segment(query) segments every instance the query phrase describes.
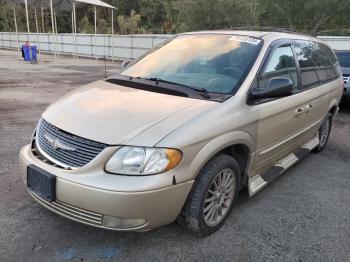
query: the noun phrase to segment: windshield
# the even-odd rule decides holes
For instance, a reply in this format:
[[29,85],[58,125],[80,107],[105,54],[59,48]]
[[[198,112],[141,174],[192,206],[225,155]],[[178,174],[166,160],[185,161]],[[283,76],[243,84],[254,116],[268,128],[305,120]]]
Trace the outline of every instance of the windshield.
[[350,52],[336,52],[336,55],[338,59],[339,63],[341,67],[350,67]]
[[260,48],[262,40],[244,36],[240,36],[213,34],[201,34],[199,35],[183,35],[176,37],[169,42],[136,61],[130,66],[123,71],[121,75],[142,78],[163,80],[182,85],[207,90],[208,92],[224,94],[232,93],[238,87],[245,77],[255,59]]

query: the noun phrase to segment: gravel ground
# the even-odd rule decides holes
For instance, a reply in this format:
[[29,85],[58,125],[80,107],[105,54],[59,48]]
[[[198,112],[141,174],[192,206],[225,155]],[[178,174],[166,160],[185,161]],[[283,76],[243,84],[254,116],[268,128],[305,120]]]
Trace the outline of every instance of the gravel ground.
[[[104,64],[93,60],[74,60],[60,57],[55,62],[51,56],[39,56],[40,63],[36,65],[24,64],[15,52],[0,50],[0,261],[350,261],[350,153],[350,102],[344,102],[335,123],[329,143],[325,151],[319,154],[312,154],[292,168],[287,173],[250,200],[243,191],[232,214],[218,232],[206,238],[199,238],[188,232],[175,223],[146,233],[123,233],[106,231],[78,224],[54,214],[37,204],[28,194],[18,174],[18,154],[21,147],[28,143],[35,125],[45,107],[62,95],[82,85],[104,77]],[[118,72],[118,63],[107,65],[108,75]]]

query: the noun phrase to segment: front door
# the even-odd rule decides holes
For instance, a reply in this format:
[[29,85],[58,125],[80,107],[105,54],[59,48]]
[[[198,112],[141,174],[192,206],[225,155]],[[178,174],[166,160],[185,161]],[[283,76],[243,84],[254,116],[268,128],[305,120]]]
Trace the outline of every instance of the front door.
[[[275,164],[278,160],[287,155],[294,149],[297,139],[296,135],[298,131],[297,124],[296,110],[301,102],[293,96],[267,101],[260,101],[256,106],[258,107],[259,117],[257,145],[253,173],[259,173],[264,171]],[[258,77],[258,80],[255,88],[266,88],[270,78],[281,77],[291,79],[296,90],[298,86],[298,77],[296,64],[292,49],[290,44],[284,44],[275,47],[266,61]]]

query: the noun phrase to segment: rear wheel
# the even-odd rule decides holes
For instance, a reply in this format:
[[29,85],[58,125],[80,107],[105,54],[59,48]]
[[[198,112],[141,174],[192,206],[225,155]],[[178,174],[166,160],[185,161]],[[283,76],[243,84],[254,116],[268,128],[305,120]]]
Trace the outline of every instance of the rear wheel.
[[316,152],[322,152],[325,147],[328,141],[331,130],[332,124],[332,119],[333,117],[331,113],[328,113],[327,117],[324,120],[319,130],[319,144],[315,149]]
[[200,172],[190,193],[183,209],[178,219],[179,223],[191,230],[202,235],[208,235],[216,231],[221,227],[233,208],[233,203],[236,199],[240,188],[240,170],[238,162],[233,158],[227,155],[219,154],[209,161]]

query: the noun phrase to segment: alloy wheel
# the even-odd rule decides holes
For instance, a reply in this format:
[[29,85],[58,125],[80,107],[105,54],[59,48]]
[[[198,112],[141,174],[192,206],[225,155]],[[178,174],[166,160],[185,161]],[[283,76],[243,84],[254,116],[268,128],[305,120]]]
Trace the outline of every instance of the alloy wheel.
[[216,175],[211,184],[207,193],[204,203],[203,213],[204,219],[205,224],[212,227],[220,223],[226,215],[230,208],[231,204],[232,204],[236,189],[236,177],[232,169],[227,168],[222,170]]
[[322,147],[326,144],[329,134],[331,126],[331,121],[329,117],[323,122],[323,123],[321,127],[319,133],[320,131],[320,146]]

